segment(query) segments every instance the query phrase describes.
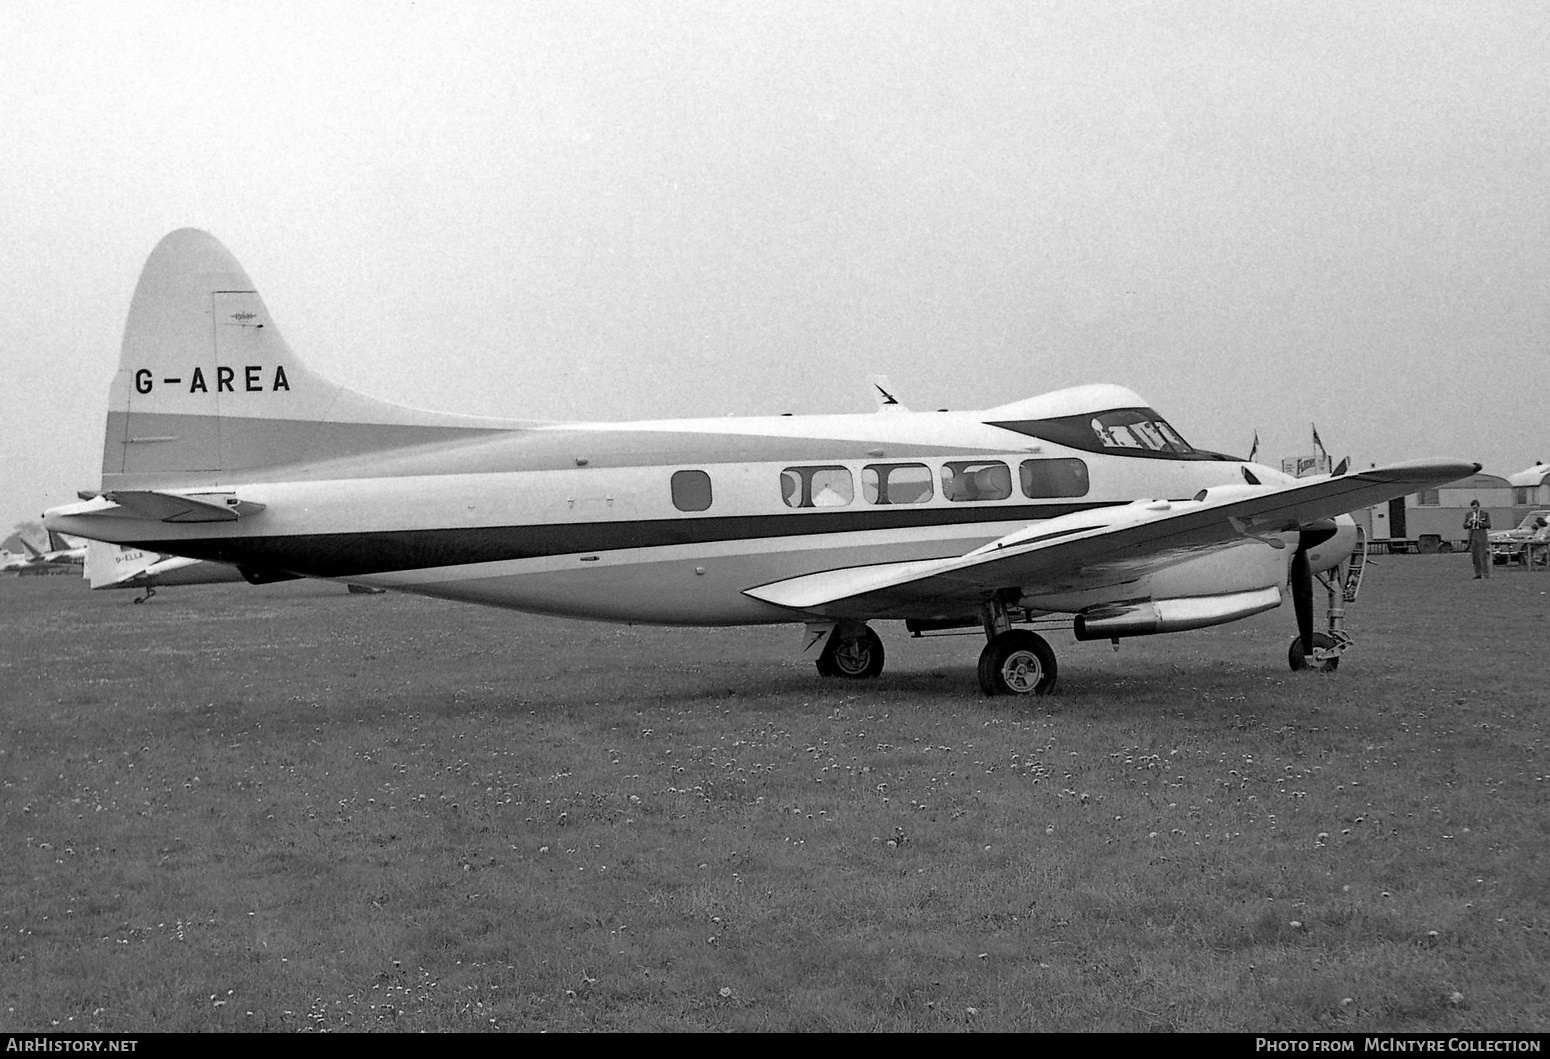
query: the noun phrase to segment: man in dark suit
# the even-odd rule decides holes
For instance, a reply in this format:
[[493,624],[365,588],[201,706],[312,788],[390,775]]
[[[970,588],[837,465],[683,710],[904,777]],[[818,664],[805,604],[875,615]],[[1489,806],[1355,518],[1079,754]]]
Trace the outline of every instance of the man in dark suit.
[[1479,500],[1471,500],[1471,508],[1462,525],[1468,531],[1468,543],[1475,571],[1474,579],[1490,578],[1492,560],[1489,541],[1489,533],[1491,526],[1490,514],[1481,508]]

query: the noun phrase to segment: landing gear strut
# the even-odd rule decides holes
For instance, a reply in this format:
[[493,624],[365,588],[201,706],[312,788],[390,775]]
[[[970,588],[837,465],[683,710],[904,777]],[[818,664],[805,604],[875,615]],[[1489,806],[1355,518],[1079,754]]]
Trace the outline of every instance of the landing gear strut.
[[877,677],[884,667],[884,651],[882,642],[875,632],[865,625],[840,624],[830,634],[820,655],[816,661],[816,667],[821,676],[851,679],[868,679]]

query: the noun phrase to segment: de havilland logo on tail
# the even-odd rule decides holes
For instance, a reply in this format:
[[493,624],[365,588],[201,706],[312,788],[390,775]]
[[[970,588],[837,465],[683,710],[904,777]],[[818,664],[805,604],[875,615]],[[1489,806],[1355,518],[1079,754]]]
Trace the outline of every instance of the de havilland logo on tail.
[[[983,627],[979,680],[986,694],[1045,694],[1056,686],[1056,656],[1035,628],[1070,627],[1078,639],[1107,639],[1201,628],[1264,612],[1292,596],[1298,629],[1288,653],[1293,668],[1333,668],[1351,641],[1341,621],[1359,574],[1360,536],[1348,512],[1475,473],[1478,464],[1436,459],[1300,480],[1257,463],[1195,448],[1137,394],[1113,384],[1075,387],[977,412],[907,412],[882,385],[877,413],[605,423],[508,420],[417,410],[380,401],[318,376],[288,348],[248,276],[219,241],[188,228],[168,235],[150,255],[135,292],[110,400],[101,487],[45,515],[51,529],[158,553],[233,565],[251,582],[309,576],[560,616],[681,625],[805,623],[822,674],[862,679],[881,672],[884,649],[870,622],[901,619],[913,631]],[[1330,589],[1328,631],[1314,629],[1313,579]]]

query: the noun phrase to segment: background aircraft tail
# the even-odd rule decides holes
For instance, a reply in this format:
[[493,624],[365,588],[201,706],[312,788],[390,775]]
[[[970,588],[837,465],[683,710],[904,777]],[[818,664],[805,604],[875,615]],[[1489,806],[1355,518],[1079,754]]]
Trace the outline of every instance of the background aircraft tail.
[[158,553],[135,548],[130,548],[95,540],[88,540],[83,575],[94,589],[110,587],[128,581],[157,562],[161,557]]
[[224,484],[263,468],[302,465],[519,428],[519,422],[410,409],[354,392],[312,371],[289,349],[248,275],[221,243],[203,231],[183,228],[166,236],[152,252],[141,274],[128,315],[118,371],[111,387],[103,465],[103,489]]

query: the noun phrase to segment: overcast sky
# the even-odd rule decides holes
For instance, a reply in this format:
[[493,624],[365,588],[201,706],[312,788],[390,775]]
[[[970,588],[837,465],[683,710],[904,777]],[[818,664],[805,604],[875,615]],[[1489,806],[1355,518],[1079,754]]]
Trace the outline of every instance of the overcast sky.
[[1197,445],[1245,454],[1257,429],[1263,460],[1305,452],[1312,422],[1333,454],[1368,463],[1437,455],[1474,459],[1506,475],[1550,453],[1550,5],[1531,2],[847,2],[392,2],[5,3],[0,15],[0,531],[98,484],[105,406],[129,300],[146,254],[170,229],[207,228],[244,263],[293,349],[327,375],[377,396],[422,407],[515,417],[608,419],[871,410],[863,377],[884,372],[910,406],[976,409],[1080,382],[1115,382],[1139,391]]

